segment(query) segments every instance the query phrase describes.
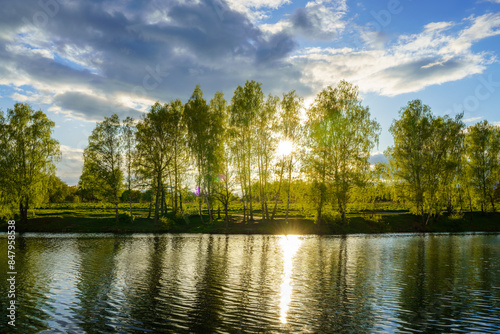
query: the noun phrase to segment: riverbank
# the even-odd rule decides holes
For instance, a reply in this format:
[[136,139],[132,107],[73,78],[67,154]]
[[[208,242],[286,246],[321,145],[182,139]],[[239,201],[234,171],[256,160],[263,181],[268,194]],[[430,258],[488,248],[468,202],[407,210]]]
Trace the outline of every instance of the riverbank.
[[[212,224],[208,223],[208,216],[204,217],[205,224],[201,223],[200,217],[196,215],[186,215],[177,219],[169,218],[164,218],[156,225],[152,219],[138,218],[131,222],[129,216],[121,215],[118,225],[113,215],[93,216],[86,216],[70,211],[63,211],[55,215],[38,216],[29,220],[25,225],[17,223],[15,229],[19,232],[69,233],[202,233],[225,234],[348,234],[364,233],[366,234],[381,233],[436,232],[500,232],[500,213],[488,213],[483,215],[479,212],[465,214],[451,217],[442,216],[435,220],[431,219],[427,225],[422,224],[419,217],[406,213],[353,214],[348,216],[348,223],[337,222],[318,226],[312,219],[301,217],[292,217],[286,221],[284,217],[279,217],[273,221],[256,220],[249,222],[242,222],[241,217],[233,216],[227,226],[223,219],[216,219]],[[3,221],[0,225],[3,232],[7,230],[7,223]]]

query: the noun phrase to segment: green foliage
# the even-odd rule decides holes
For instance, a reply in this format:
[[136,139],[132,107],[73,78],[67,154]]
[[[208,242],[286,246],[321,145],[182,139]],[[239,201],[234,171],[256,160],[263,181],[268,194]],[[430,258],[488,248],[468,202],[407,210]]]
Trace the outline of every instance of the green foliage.
[[[418,226],[434,226],[432,221],[463,222],[476,211],[495,211],[500,197],[500,128],[485,121],[465,129],[460,115],[436,117],[420,100],[409,101],[390,128],[395,144],[385,152],[389,162],[372,165],[367,161],[378,140],[380,126],[371,116],[368,107],[362,105],[357,86],[341,80],[336,87],[327,87],[318,93],[307,113],[305,125],[300,118],[304,100],[293,90],[279,97],[270,95],[265,99],[259,82],[247,81],[244,86],[237,86],[229,105],[220,91],[207,103],[198,85],[186,105],[178,99],[165,104],[155,103],[139,122],[127,117],[122,124],[115,114],[96,124],[84,153],[84,165],[77,189],[67,185],[55,176],[55,162],[60,155],[58,142],[51,138],[54,124],[41,112],[19,103],[5,115],[0,112],[0,218],[10,216],[19,208],[21,220],[26,221],[28,208],[50,207],[65,210],[94,210],[104,216],[114,209],[117,221],[132,221],[131,214],[139,222],[149,221],[153,201],[155,229],[178,231],[181,224],[187,228],[209,217],[210,221],[228,228],[236,221],[261,220],[271,225],[271,220],[315,216],[319,224],[323,222],[337,231],[351,231],[356,224],[369,229],[390,229],[383,223],[389,219],[379,215],[379,211],[410,212],[421,217]],[[281,141],[290,142],[293,147],[291,154],[279,154],[278,148]],[[213,216],[213,208],[220,208],[227,218],[224,224]],[[199,230],[212,231],[211,227],[204,225]],[[199,192],[189,183],[194,179]],[[348,214],[350,225],[337,223],[347,221]]]
[[199,86],[196,87],[191,97],[185,106],[184,113],[188,136],[188,146],[194,159],[197,171],[197,185],[200,189],[200,206],[201,204],[201,197],[203,196],[209,208],[209,216],[211,223],[213,220],[210,204],[213,202],[213,198],[218,175],[222,173],[224,157],[224,129],[226,114],[226,103],[222,92],[217,92],[208,106],[203,98],[203,94]]
[[160,223],[160,228],[167,230],[168,230],[172,229],[175,225],[175,221],[172,219],[168,217],[160,217],[159,221]]
[[104,118],[104,121],[97,123],[95,128],[89,138],[89,144],[84,151],[84,166],[80,185],[82,189],[90,192],[93,196],[100,197],[114,203],[116,207],[115,213],[117,224],[119,220],[118,207],[119,197],[121,193],[123,184],[122,159],[123,145],[121,135],[121,128],[120,121],[117,115],[113,114],[112,116]]
[[125,223],[134,222],[135,218],[135,217],[133,214],[132,217],[129,211],[125,211],[121,213],[119,218],[121,222]]
[[77,193],[78,189],[77,186],[69,186],[58,177],[52,174],[47,181],[47,195],[45,200],[50,203],[76,202],[78,202],[79,198]]
[[134,203],[138,203],[142,201],[144,194],[142,193],[138,190],[132,190],[125,190],[121,195],[120,200],[123,202],[128,202],[130,201]]
[[482,211],[486,211],[486,206],[490,203],[493,211],[495,211],[495,188],[500,180],[500,127],[491,125],[487,121],[483,121],[468,128],[465,143],[466,163],[465,172],[467,176],[466,181],[471,188]]
[[327,211],[323,213],[321,217],[321,222],[325,224],[326,225],[337,225],[344,221],[343,220],[342,215],[337,211]]
[[164,180],[167,169],[173,158],[174,154],[173,147],[176,139],[175,124],[178,119],[177,113],[167,104],[162,105],[157,101],[151,108],[151,109],[137,125],[136,139],[137,143],[136,149],[138,153],[135,162],[144,184],[148,184],[154,189],[155,197],[155,205],[154,218],[156,224],[160,214],[161,195],[164,190]]
[[462,115],[458,115],[454,120],[448,117],[433,117],[430,108],[419,100],[413,100],[400,110],[400,119],[393,122],[390,130],[394,137],[394,146],[389,148],[385,153],[389,157],[391,172],[395,185],[400,185],[405,196],[414,204],[412,212],[421,216],[423,222],[427,223],[431,215],[439,215],[443,204],[447,203],[450,207],[452,192],[456,187],[461,154],[463,137],[462,133],[463,125],[461,121]]
[[307,154],[305,167],[312,181],[316,183],[319,191],[318,214],[321,218],[322,207],[329,200],[334,202],[344,222],[346,218],[347,206],[353,187],[365,183],[369,167],[368,159],[370,150],[377,144],[380,130],[380,125],[372,119],[368,108],[362,106],[357,87],[345,81],[341,81],[335,88],[327,87],[317,95],[313,105],[308,112],[308,138],[307,143],[310,150]]
[[229,121],[229,125],[231,129],[231,150],[234,161],[234,165],[240,185],[245,206],[249,209],[250,213],[244,212],[244,220],[249,219],[253,219],[252,196],[252,172],[255,166],[254,153],[256,142],[255,130],[258,123],[257,118],[263,105],[264,95],[261,89],[261,84],[252,80],[245,83],[244,87],[238,86],[234,92],[231,102]]
[[120,191],[122,189],[123,173],[121,169],[122,165],[122,145],[120,135],[120,122],[117,115],[115,114],[110,117],[105,117],[105,120],[96,124],[96,127],[89,138],[89,144],[84,151],[84,172],[88,178],[92,180],[91,185],[98,188],[91,190],[97,193],[105,199],[117,203]]
[[269,215],[268,202],[272,197],[273,193],[270,188],[270,181],[272,173],[272,165],[273,159],[277,146],[276,139],[272,136],[277,127],[277,113],[279,101],[278,97],[269,94],[267,98],[263,103],[262,107],[257,110],[256,125],[254,129],[254,134],[256,139],[254,149],[257,162],[258,181],[255,185],[255,189],[251,189],[253,194],[258,194],[262,214],[269,220]]
[[60,157],[59,143],[51,137],[54,125],[41,110],[35,111],[28,104],[16,103],[13,109],[8,109],[6,118],[0,111],[0,169],[0,201],[6,209],[18,204],[20,211],[20,218],[22,222],[27,222],[27,213],[30,206],[40,204],[45,198],[47,191],[47,185],[50,177],[55,171],[55,163]]

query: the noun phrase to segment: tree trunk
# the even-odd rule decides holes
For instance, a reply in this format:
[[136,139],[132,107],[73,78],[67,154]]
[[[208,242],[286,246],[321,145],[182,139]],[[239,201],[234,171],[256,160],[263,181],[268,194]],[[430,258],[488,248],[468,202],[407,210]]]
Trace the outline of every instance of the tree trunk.
[[323,196],[323,189],[321,184],[320,186],[320,200],[317,211],[317,219],[318,227],[320,227],[321,226],[322,218],[321,214],[322,216]]
[[345,225],[347,222],[346,214],[346,210],[347,204],[345,198],[341,200],[341,211],[342,223]]
[[115,211],[116,223],[118,226],[119,222],[119,216],[118,205],[118,201],[115,195]]
[[288,185],[287,198],[286,218],[285,221],[288,222],[289,212],[290,197],[291,189],[291,180],[292,164],[292,160],[290,160],[289,167]]
[[252,203],[251,186],[251,182],[249,182],[249,194],[248,198],[249,206],[249,216],[250,221],[253,221],[253,212]]
[[199,214],[201,221],[202,224],[204,224],[203,216],[202,215],[202,200],[201,195],[202,197],[201,191],[200,194],[198,196],[199,200],[198,198],[199,208]]
[[28,202],[27,198],[22,198],[20,202],[20,220],[22,224],[26,224],[28,221]]
[[264,218],[264,208],[265,206],[264,201],[264,197],[263,178],[263,168],[261,159],[259,156],[258,163],[259,183],[259,187],[261,207],[261,211],[262,221]]
[[[130,160],[129,158],[128,169],[128,178],[127,176],[128,182],[129,200],[130,219],[130,222],[133,223],[132,205],[132,201],[131,184],[131,169]],[[129,151],[130,153],[130,150]]]
[[252,196],[251,185],[252,187],[251,181],[250,154],[250,149],[249,149],[248,168],[248,191],[249,197],[248,195],[249,207],[250,221],[253,221],[253,215],[252,200]]
[[208,197],[208,195],[206,195],[205,198],[206,203],[208,211],[209,217],[209,221],[211,225],[213,223],[213,219],[212,212],[210,204]]
[[161,212],[162,217],[165,213],[164,211],[165,195],[165,190],[163,185],[162,184],[161,191],[161,208],[160,212],[161,210]]
[[150,219],[151,218],[152,204],[153,200],[152,195],[151,193],[151,197],[149,203],[149,211],[147,219]]
[[173,194],[174,198],[173,207],[174,213],[177,214],[178,210],[178,201],[177,197],[178,189],[178,175],[177,156],[177,144],[175,145],[174,160],[174,190]]
[[228,222],[229,220],[228,213],[228,202],[226,202],[225,204],[224,202],[225,218],[225,227],[227,230],[228,226]]
[[129,201],[130,217],[130,222],[133,223],[132,207],[132,202],[131,198],[130,193],[129,191],[129,197],[130,201]]
[[165,196],[164,199],[164,209],[165,207],[164,213],[165,215],[168,214],[168,209],[167,200],[167,196]]
[[471,217],[471,219],[472,221],[473,213],[472,198],[468,190],[469,205]]
[[451,215],[452,213],[452,209],[453,211],[451,200],[451,196],[448,196],[447,205],[447,211],[448,215]]
[[277,192],[275,196],[275,203],[272,215],[271,220],[274,220],[276,212],[277,207],[277,203],[280,193],[281,186],[282,182],[282,178],[284,170],[284,163],[283,161],[282,167],[280,173],[280,178],[278,186],[278,188]]
[[[266,194],[265,201],[265,215],[266,221],[269,221],[269,216],[268,207],[267,200],[267,196]],[[264,219],[264,216],[263,217]]]
[[179,191],[179,197],[180,211],[183,212],[182,199],[182,193],[183,192]]
[[158,225],[159,217],[160,202],[161,196],[161,171],[158,176],[157,174],[157,184],[156,195],[155,204],[154,223]]

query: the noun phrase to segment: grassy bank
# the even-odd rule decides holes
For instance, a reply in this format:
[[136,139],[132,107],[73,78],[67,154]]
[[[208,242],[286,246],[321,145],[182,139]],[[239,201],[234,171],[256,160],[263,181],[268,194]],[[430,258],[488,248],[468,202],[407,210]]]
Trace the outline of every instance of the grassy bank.
[[[116,223],[113,206],[102,204],[66,204],[50,205],[37,209],[26,225],[16,224],[16,231],[21,232],[80,233],[163,233],[167,232],[176,233],[261,234],[338,234],[371,233],[428,232],[460,232],[475,231],[500,232],[500,213],[488,213],[484,215],[478,212],[472,214],[468,213],[449,217],[443,215],[436,220],[431,219],[426,226],[421,223],[419,218],[404,211],[394,211],[392,207],[390,211],[379,211],[375,214],[359,213],[352,213],[348,215],[348,222],[344,224],[338,221],[323,224],[319,226],[315,223],[312,215],[301,207],[292,207],[291,218],[285,221],[284,207],[278,207],[277,218],[273,221],[265,221],[261,219],[259,211],[254,212],[255,220],[250,222],[242,222],[241,209],[237,204],[231,206],[231,219],[227,227],[222,217],[215,220],[213,224],[208,224],[208,213],[204,212],[204,225],[196,212],[195,205],[185,207],[185,214],[175,216],[171,213],[167,213],[157,225],[152,219],[148,219],[149,211],[148,204],[134,204],[133,212],[135,220],[131,223],[126,204],[120,205],[120,223]],[[7,231],[7,222],[0,222],[1,231]]]

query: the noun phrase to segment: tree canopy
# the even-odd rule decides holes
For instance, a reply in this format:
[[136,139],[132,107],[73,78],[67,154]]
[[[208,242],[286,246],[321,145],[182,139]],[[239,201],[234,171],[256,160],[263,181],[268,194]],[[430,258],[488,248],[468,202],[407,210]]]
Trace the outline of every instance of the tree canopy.
[[0,194],[4,202],[15,203],[19,208],[21,222],[26,223],[29,206],[40,204],[47,191],[47,187],[50,176],[55,173],[55,163],[60,157],[59,142],[51,137],[55,125],[41,110],[35,111],[29,104],[16,103],[13,109],[8,109],[6,117],[0,112],[0,170],[0,181],[1,185]]

